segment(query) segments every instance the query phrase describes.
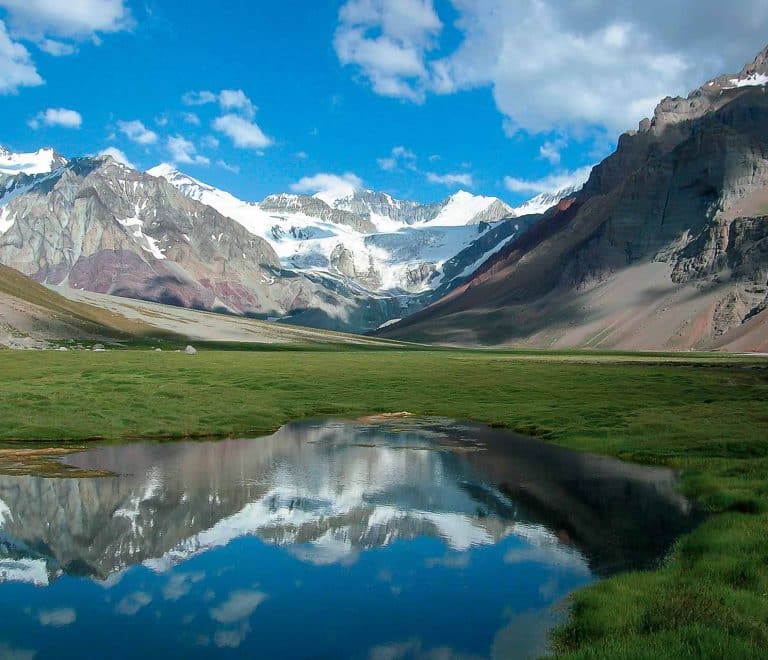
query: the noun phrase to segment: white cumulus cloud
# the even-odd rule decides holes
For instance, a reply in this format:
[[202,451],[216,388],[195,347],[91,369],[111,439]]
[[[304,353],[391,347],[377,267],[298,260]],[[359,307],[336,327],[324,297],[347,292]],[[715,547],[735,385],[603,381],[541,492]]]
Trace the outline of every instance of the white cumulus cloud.
[[224,111],[233,110],[240,111],[245,115],[249,117],[254,117],[257,108],[242,90],[222,90],[219,94],[218,100],[221,107]]
[[268,137],[256,123],[235,114],[226,114],[215,119],[212,124],[214,129],[229,137],[236,146],[241,148],[260,149],[266,148],[273,144],[272,139]]
[[339,24],[334,37],[334,48],[341,63],[357,67],[370,82],[375,92],[382,95],[409,99],[415,101],[423,100],[425,87],[429,74],[425,63],[426,55],[436,44],[435,38],[440,32],[443,26],[430,0],[349,0],[339,11]]
[[0,94],[16,93],[21,87],[37,86],[43,84],[43,80],[39,74],[26,48],[22,45],[12,40],[8,33],[4,22],[0,19]]
[[156,143],[158,139],[158,134],[149,129],[139,120],[133,120],[129,121],[117,121],[118,130],[132,141],[142,145],[148,145]]
[[114,147],[108,147],[100,151],[98,155],[103,156],[110,156],[116,161],[132,169],[137,169],[136,167],[130,160],[123,151]]
[[167,139],[166,146],[173,162],[179,164],[187,164],[210,165],[210,160],[206,157],[197,153],[197,149],[192,142],[181,136],[172,136]]
[[61,108],[50,108],[39,113],[32,119],[28,123],[31,128],[36,129],[42,125],[47,126],[54,126],[73,129],[79,129],[82,124],[82,117],[80,113],[71,109]]
[[330,204],[340,199],[347,197],[363,187],[363,181],[355,174],[349,172],[341,175],[326,173],[321,173],[311,176],[304,177],[297,182],[291,185],[291,190],[297,193],[314,195],[325,202]]
[[47,35],[64,38],[77,39],[91,38],[98,33],[111,33],[130,28],[133,24],[130,12],[124,0],[71,0],[67,2],[60,0],[0,0],[0,6],[7,11],[9,22],[15,34],[23,38],[42,39]]
[[489,88],[509,134],[522,130],[532,133],[560,132],[582,136],[585,131],[619,131],[636,127],[638,120],[650,114],[658,100],[667,95],[686,93],[714,74],[740,69],[765,43],[768,20],[768,0],[697,0],[651,0],[641,3],[628,0],[580,0],[566,3],[550,0],[450,0],[459,45],[446,53],[443,23],[432,0],[348,0],[341,9],[333,43],[340,63],[355,66],[376,93],[419,102],[429,94],[451,94],[478,88]]
[[561,139],[551,141],[547,141],[539,147],[539,157],[544,160],[548,161],[553,166],[559,165],[561,161],[561,151],[566,146],[566,142]]

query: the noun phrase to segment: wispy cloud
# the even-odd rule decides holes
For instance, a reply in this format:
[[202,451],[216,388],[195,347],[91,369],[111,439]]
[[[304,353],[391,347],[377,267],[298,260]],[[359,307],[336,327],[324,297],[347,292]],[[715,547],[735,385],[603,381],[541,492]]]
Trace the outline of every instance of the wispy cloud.
[[139,120],[133,120],[129,121],[117,121],[118,130],[135,143],[143,145],[148,145],[156,143],[158,139],[158,134],[149,129]]
[[416,170],[416,165],[417,157],[415,153],[403,146],[396,146],[391,151],[389,156],[377,159],[377,163],[382,170],[387,171],[392,171],[402,167],[411,170]]
[[586,182],[592,169],[592,165],[572,171],[560,171],[545,177],[537,179],[526,179],[513,177],[509,176],[504,178],[505,187],[512,192],[524,194],[537,194],[549,192],[554,192],[582,184]]
[[41,126],[53,126],[72,129],[79,129],[82,124],[82,117],[80,113],[74,110],[63,108],[50,108],[39,113],[27,123],[30,127],[36,130]]
[[170,136],[166,142],[166,147],[174,163],[181,164],[186,164],[209,165],[211,160],[202,155],[198,154],[194,143],[181,136]]
[[235,146],[240,148],[255,149],[262,149],[273,145],[273,140],[266,135],[256,123],[235,114],[226,114],[215,119],[212,124],[214,129],[229,137]]
[[99,152],[99,155],[104,156],[111,156],[113,159],[122,164],[133,169],[137,169],[135,165],[131,162],[124,152],[114,147],[108,147]]
[[435,184],[449,186],[454,186],[458,185],[470,188],[474,186],[474,181],[472,175],[468,173],[451,173],[439,174],[431,172],[427,172],[427,179],[430,183]]
[[355,174],[349,172],[341,175],[326,173],[319,173],[315,175],[304,177],[297,182],[291,185],[291,190],[296,193],[313,194],[327,203],[349,196],[363,187],[363,181]]

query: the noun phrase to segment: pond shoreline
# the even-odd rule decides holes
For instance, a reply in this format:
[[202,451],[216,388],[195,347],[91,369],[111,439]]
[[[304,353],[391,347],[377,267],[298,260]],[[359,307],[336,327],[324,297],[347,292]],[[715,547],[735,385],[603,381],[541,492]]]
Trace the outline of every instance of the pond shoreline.
[[[764,369],[744,369],[744,361],[763,367],[765,359],[739,359],[733,367],[721,364],[701,369],[688,365],[584,361],[574,364],[545,356],[516,360],[514,355],[477,352],[246,354],[202,353],[186,363],[171,356],[154,356],[151,364],[142,353],[125,351],[98,363],[91,355],[0,355],[8,381],[0,384],[0,411],[6,421],[1,431],[19,438],[51,437],[86,438],[104,421],[112,428],[108,435],[153,436],[186,438],[212,429],[220,437],[263,434],[292,419],[365,415],[373,411],[412,411],[419,414],[454,416],[537,435],[556,444],[644,464],[669,466],[682,472],[681,490],[713,515],[702,526],[679,541],[668,562],[658,570],[615,577],[576,593],[571,620],[555,635],[559,652],[568,657],[621,657],[642,650],[668,657],[696,647],[703,655],[724,649],[745,657],[757,657],[768,641],[768,574],[759,540],[768,525],[768,442],[765,437],[768,378]],[[130,402],[145,401],[149,409],[137,415]],[[158,426],[171,424],[184,430],[176,435]],[[36,407],[42,399],[55,404]]]

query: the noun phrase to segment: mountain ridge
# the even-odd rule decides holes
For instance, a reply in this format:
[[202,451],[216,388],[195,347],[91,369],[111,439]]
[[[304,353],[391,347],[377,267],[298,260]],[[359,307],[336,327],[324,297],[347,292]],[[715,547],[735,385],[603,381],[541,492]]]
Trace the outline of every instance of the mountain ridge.
[[404,203],[384,193],[361,190],[333,202],[333,207],[318,197],[288,193],[271,195],[261,202],[245,202],[163,164],[143,174],[107,156],[64,159],[46,147],[37,160],[3,151],[6,158],[25,165],[10,174],[0,174],[0,262],[15,268],[42,283],[90,291],[344,331],[365,332],[427,304],[469,274],[467,267],[493,251],[488,235],[506,240],[528,224],[511,220],[511,208],[499,199],[459,192],[435,204]]

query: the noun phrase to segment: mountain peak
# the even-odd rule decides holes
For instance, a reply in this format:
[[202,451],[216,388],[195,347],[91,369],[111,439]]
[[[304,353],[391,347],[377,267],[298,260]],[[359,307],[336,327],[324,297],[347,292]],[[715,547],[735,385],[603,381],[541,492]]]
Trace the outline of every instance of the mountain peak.
[[515,215],[520,216],[538,214],[542,214],[556,205],[562,200],[576,195],[583,187],[583,183],[578,183],[556,191],[540,193],[514,209]]
[[182,189],[186,195],[200,201],[202,193],[212,193],[224,195],[228,194],[198,180],[179,170],[172,164],[165,162],[147,170],[146,174],[155,177],[164,179],[176,187]]
[[645,119],[640,123],[639,132],[644,133],[651,131],[658,135],[665,130],[667,126],[674,125],[699,118],[722,107],[729,102],[733,94],[745,88],[764,87],[768,84],[768,46],[760,51],[752,62],[743,67],[739,74],[727,74],[716,77],[689,93],[687,97],[665,97],[657,106],[652,120]]
[[150,169],[145,172],[151,176],[166,178],[174,178],[180,175],[186,177],[173,165],[169,163],[160,163],[160,164]]
[[33,175],[38,174],[45,174],[66,165],[68,161],[51,147],[45,147],[29,153],[19,153],[10,151],[6,148],[0,147],[0,174],[16,175],[21,174]]
[[757,55],[751,64],[747,64],[741,72],[742,76],[758,73],[768,73],[768,45],[766,45]]

